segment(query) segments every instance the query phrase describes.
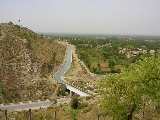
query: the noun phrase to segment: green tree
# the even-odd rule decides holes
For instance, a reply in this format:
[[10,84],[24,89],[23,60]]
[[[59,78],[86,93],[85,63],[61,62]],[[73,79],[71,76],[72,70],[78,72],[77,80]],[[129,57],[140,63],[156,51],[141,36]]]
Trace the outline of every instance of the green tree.
[[76,97],[73,97],[70,104],[71,104],[71,108],[75,109],[79,108],[78,107],[79,102],[77,101],[79,101],[78,98],[79,97],[74,96]]
[[[102,79],[99,85],[99,93],[103,98],[100,102],[103,107],[103,108],[110,116],[114,116],[116,118],[120,120],[124,120],[127,119],[127,115],[129,114],[132,115],[132,114],[136,109],[138,105],[139,107],[140,101],[140,96],[137,89],[134,89],[135,85],[134,82],[135,81],[138,79],[133,77],[136,77],[134,76],[130,73],[122,73],[124,74],[112,75],[108,75],[106,78]],[[133,80],[134,78],[134,81],[131,81]]]
[[136,64],[138,64],[138,68],[136,69],[139,75],[141,82],[142,89],[146,91],[147,95],[153,98],[155,99],[153,100],[159,101],[160,93],[160,86],[159,88],[160,84],[160,55],[156,56],[158,57],[151,56],[153,57],[144,58]]
[[151,56],[153,57],[146,58],[142,58],[142,60],[137,62],[137,68],[133,68],[129,67],[126,71],[120,74],[112,74],[107,76],[100,81],[98,85],[99,91],[100,96],[101,94],[101,98],[100,103],[104,111],[109,115],[114,117],[115,119],[120,120],[131,120],[134,112],[137,111],[138,113],[138,111],[143,109],[145,103],[144,98],[145,100],[147,99],[153,101],[158,106],[160,106],[160,99],[159,101],[160,95],[160,75],[159,77],[160,69],[160,56],[156,57]]
[[93,73],[97,73],[97,67],[96,69],[93,65],[92,69]]
[[109,62],[109,67],[111,68],[115,66],[116,65],[115,61],[110,59]]
[[139,60],[141,60],[141,55],[143,54],[138,54],[131,59],[132,63],[134,63]]
[[101,69],[101,66],[99,62],[97,65],[100,72]]
[[121,71],[119,67],[117,66],[115,66],[111,68],[111,73],[119,73]]

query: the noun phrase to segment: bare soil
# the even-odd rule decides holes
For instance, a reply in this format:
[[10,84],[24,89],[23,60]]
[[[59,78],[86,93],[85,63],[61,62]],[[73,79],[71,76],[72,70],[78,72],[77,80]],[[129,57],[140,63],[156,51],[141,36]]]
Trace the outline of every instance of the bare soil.
[[72,45],[72,62],[71,66],[68,70],[64,75],[63,77],[69,77],[69,79],[65,79],[65,80],[76,83],[76,85],[81,86],[81,88],[83,83],[83,87],[87,87],[89,83],[90,84],[94,85],[96,82],[96,81],[101,77],[95,74],[90,72],[90,71],[84,63],[84,62],[79,59],[77,54],[76,51],[76,47]]

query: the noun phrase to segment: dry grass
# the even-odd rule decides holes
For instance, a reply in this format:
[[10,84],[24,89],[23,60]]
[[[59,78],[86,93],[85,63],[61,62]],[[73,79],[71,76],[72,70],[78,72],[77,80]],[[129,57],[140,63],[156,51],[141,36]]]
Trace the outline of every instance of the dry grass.
[[76,49],[73,45],[72,47],[72,49],[73,53],[72,51],[73,59],[72,64],[71,66],[65,74],[64,76],[67,77],[71,77],[71,79],[65,79],[68,81],[72,83],[72,82],[76,83],[74,84],[81,87],[87,87],[87,83],[95,84],[97,82],[94,82],[100,78],[96,75],[90,72],[88,68],[87,68],[83,62],[84,61],[80,61],[75,51],[76,51]]
[[[52,94],[54,93],[50,91],[54,91],[56,87],[54,87],[56,83],[54,83],[52,78],[52,81],[48,82],[49,76],[54,73],[62,62],[65,54],[66,49],[66,45],[58,42],[46,37],[37,34],[27,28],[23,28],[19,26],[11,24],[0,24],[0,34],[1,32],[0,39],[1,44],[0,47],[0,82],[2,83],[4,91],[2,95],[0,92],[0,101],[1,103],[6,102],[13,102],[34,99],[38,99],[42,98],[43,99],[48,98]],[[55,58],[53,58],[53,52],[57,52]],[[37,93],[42,93],[42,96],[35,96],[40,94]]]
[[[101,67],[101,68],[105,68],[108,67],[108,63],[99,63]],[[92,62],[91,67],[93,67],[97,68],[98,67],[98,63],[93,63]]]
[[110,71],[112,69],[110,68],[101,68],[101,71]]

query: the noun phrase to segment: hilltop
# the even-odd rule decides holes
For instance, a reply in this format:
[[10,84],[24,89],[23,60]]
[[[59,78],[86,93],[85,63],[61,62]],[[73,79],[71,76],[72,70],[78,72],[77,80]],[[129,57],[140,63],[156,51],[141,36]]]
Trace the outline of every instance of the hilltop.
[[51,38],[36,34],[36,33],[29,29],[25,27],[23,27],[19,25],[15,25],[11,22],[7,23],[4,23],[0,24],[0,103],[16,102],[21,101],[33,100],[42,99],[46,99],[54,93],[57,85],[56,84],[52,79],[51,75],[56,71],[59,66],[63,61],[65,54],[66,50],[66,46],[64,43],[53,40]]

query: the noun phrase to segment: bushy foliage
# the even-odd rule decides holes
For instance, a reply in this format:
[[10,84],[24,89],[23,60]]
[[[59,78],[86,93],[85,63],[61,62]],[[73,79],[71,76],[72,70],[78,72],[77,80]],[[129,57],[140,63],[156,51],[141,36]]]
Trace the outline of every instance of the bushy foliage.
[[73,97],[70,104],[71,104],[71,108],[75,109],[79,108],[78,107],[79,102],[77,101],[79,101],[78,98],[79,97],[74,96],[76,97]]
[[160,56],[156,57],[151,56],[153,57],[143,58],[141,60],[137,62],[137,68],[134,68],[130,67],[124,72],[120,74],[112,74],[107,76],[100,81],[98,85],[99,87],[99,94],[101,95],[101,99],[100,102],[103,109],[108,115],[113,116],[118,120],[123,120],[128,119],[128,120],[132,119],[133,113],[137,111],[138,112],[141,110],[143,110],[147,101],[152,101],[157,106],[159,106],[160,88],[160,75],[159,77],[160,71]]

